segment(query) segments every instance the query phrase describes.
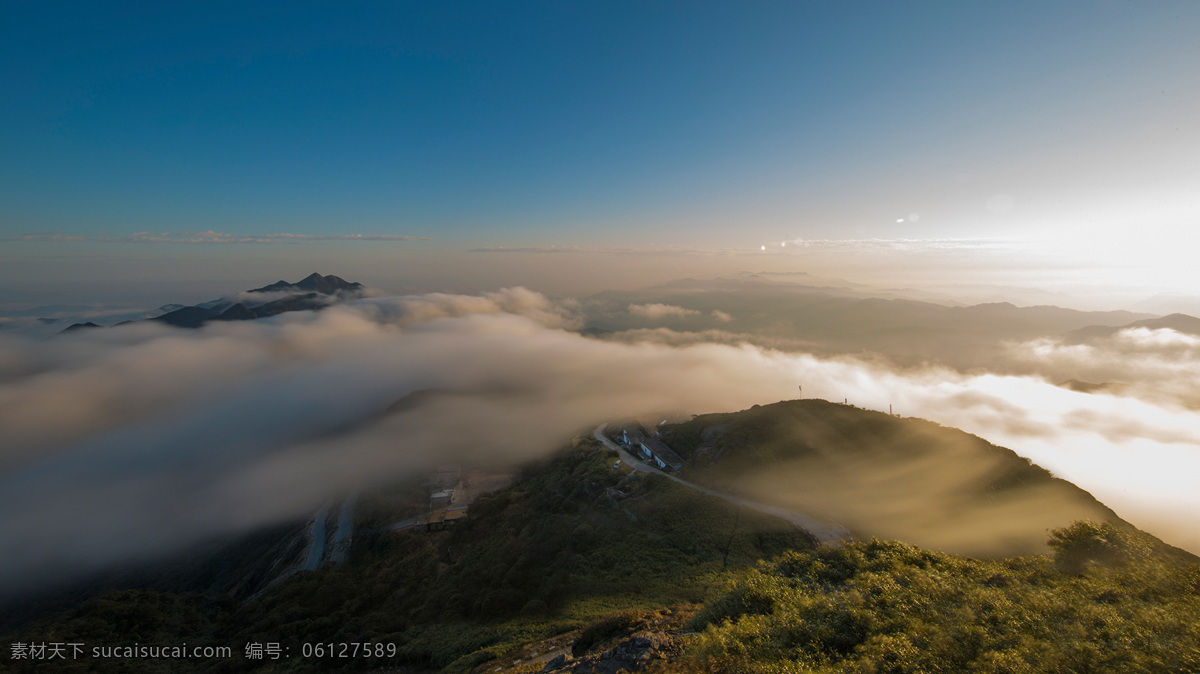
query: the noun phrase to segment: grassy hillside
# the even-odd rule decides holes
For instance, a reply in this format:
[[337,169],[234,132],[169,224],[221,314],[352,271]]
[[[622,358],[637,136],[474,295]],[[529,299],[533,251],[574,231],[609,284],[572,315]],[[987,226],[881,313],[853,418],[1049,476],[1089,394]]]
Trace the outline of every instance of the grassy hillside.
[[[592,440],[580,440],[577,446],[544,463],[526,467],[514,484],[474,503],[468,520],[445,532],[403,532],[360,536],[347,564],[289,578],[255,599],[136,590],[104,594],[65,612],[25,626],[5,637],[9,641],[66,641],[108,645],[186,642],[233,645],[238,656],[245,642],[276,642],[298,648],[305,642],[369,641],[396,644],[396,656],[386,662],[424,669],[467,669],[522,643],[576,630],[615,610],[650,609],[671,604],[701,602],[715,591],[723,572],[746,567],[787,550],[812,548],[811,538],[784,522],[744,511],[656,476],[643,476],[612,468],[614,457]],[[246,671],[262,664],[238,658],[221,663],[190,663],[180,671]],[[285,670],[354,666],[353,661],[291,659]],[[158,671],[151,659],[122,662],[120,671]],[[38,671],[6,660],[17,671]]]
[[1045,552],[1047,532],[1083,519],[1128,526],[1112,511],[1083,490],[1006,449],[959,430],[916,419],[906,419],[821,400],[795,400],[753,408],[738,413],[703,415],[663,430],[663,439],[689,461],[684,473],[692,479],[762,501],[832,519],[864,537],[878,536],[963,554],[993,556]]
[[[599,443],[583,438],[551,459],[524,468],[512,484],[473,503],[469,519],[444,532],[368,533],[382,522],[408,514],[417,503],[403,484],[362,499],[370,515],[358,531],[347,563],[289,577],[252,598],[238,597],[217,573],[204,593],[183,594],[144,589],[107,593],[3,635],[5,643],[72,642],[94,645],[229,645],[233,658],[164,662],[151,659],[37,662],[0,658],[2,671],[240,672],[329,670],[416,672],[537,672],[553,661],[555,671],[742,672],[873,672],[1196,671],[1200,666],[1200,571],[1196,560],[1123,523],[1080,491],[1010,453],[961,432],[818,401],[796,401],[725,415],[712,415],[669,428],[668,439],[690,456],[689,471],[705,479],[738,487],[770,466],[794,467],[803,461],[848,462],[857,467],[912,461],[925,468],[950,445],[989,470],[952,474],[963,478],[937,496],[988,505],[1059,489],[1114,520],[1076,523],[1042,533],[1037,554],[980,560],[893,541],[868,540],[837,548],[819,547],[795,528],[661,478],[628,472]],[[302,656],[303,644],[384,643],[395,656],[368,660]],[[245,643],[273,643],[292,650],[290,659],[260,661],[241,657]]]
[[[803,532],[667,481],[614,468],[612,454],[582,438],[571,450],[523,470],[512,485],[474,503],[471,518],[448,531],[367,535],[363,525],[347,564],[289,578],[256,597],[135,590],[112,592],[3,636],[7,643],[70,642],[92,645],[231,645],[235,655],[225,660],[161,662],[142,658],[42,663],[1,658],[0,669],[10,672],[248,672],[305,672],[334,669],[410,672],[533,673],[552,663],[553,670],[745,673],[788,672],[1186,672],[1200,668],[1200,565],[1127,525],[1081,522],[1053,531],[1043,554],[980,560],[878,539],[818,549]],[[698,473],[727,464],[733,482],[762,462],[823,454],[843,420],[862,419],[862,410],[806,401],[722,416],[725,443],[717,442],[709,418],[671,429],[678,439],[692,432],[692,464]],[[395,646],[395,656],[368,661],[296,656],[304,643],[368,642]],[[826,410],[827,434],[811,433],[808,445],[767,445],[750,440],[756,414],[768,439],[813,410]],[[1050,477],[1017,458],[1025,468],[996,474],[973,488],[980,494],[1037,486]],[[245,660],[244,644],[275,642],[294,655],[278,662]],[[886,415],[861,432],[890,448],[890,420]],[[374,499],[375,523],[411,499]]]
[[902,543],[874,541],[808,553],[789,553],[740,577],[727,594],[707,605],[691,623],[700,633],[692,640],[678,671],[725,672],[1179,672],[1200,670],[1200,567],[1155,555],[1152,539],[1107,525],[1080,523],[1053,534],[1054,556],[1022,557],[988,562],[922,550]]

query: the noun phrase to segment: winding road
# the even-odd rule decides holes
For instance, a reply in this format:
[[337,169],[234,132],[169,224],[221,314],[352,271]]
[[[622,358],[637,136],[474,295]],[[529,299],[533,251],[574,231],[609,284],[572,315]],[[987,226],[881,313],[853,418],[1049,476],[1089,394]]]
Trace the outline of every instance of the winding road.
[[604,433],[607,423],[595,428],[593,436],[608,448],[617,451],[622,461],[636,471],[646,473],[656,473],[687,487],[747,508],[787,521],[811,534],[822,544],[834,546],[853,539],[851,533],[843,527],[835,523],[822,522],[807,515],[772,505],[758,503],[703,487],[662,471],[639,460],[618,444],[609,439]]

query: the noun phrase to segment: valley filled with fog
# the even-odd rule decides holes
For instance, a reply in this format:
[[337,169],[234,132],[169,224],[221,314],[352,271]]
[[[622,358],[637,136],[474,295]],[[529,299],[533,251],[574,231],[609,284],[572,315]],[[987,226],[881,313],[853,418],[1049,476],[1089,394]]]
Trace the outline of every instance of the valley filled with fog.
[[1198,552],[1195,476],[1200,468],[1200,358],[1196,319],[1119,311],[1087,312],[1053,307],[933,302],[747,274],[702,282],[683,281],[637,290],[555,298],[518,287],[476,294],[429,293],[387,297],[375,290],[325,307],[248,320],[212,320],[190,330],[151,320],[67,332],[51,337],[0,335],[0,538],[22,542],[22,554],[3,558],[0,575],[14,583],[51,582],[105,566],[175,552],[202,541],[308,516],[330,497],[448,463],[507,466],[546,456],[573,436],[609,419],[684,420],[696,414],[727,412],[799,397],[823,399],[957,427],[1006,447],[1084,488],[1127,520],[1173,544]]

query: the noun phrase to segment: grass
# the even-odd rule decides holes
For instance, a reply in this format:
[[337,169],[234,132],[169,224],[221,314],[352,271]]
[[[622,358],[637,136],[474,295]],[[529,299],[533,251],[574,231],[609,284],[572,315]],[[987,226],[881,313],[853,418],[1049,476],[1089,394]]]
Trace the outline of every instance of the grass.
[[[206,640],[227,645],[269,641],[296,646],[306,642],[372,641],[398,644],[399,657],[392,663],[462,672],[522,644],[582,628],[616,611],[653,610],[669,605],[703,602],[717,592],[723,569],[741,569],[788,549],[811,547],[811,538],[783,522],[743,510],[663,479],[612,468],[613,454],[588,438],[547,461],[527,466],[512,485],[475,501],[469,518],[444,533],[406,532],[356,536],[356,548],[346,564],[296,576],[277,584],[255,601],[225,601],[219,611],[183,610],[186,606],[208,606],[203,596],[113,594],[27,627],[10,640],[46,633],[79,634],[100,623],[113,624],[105,639]],[[373,524],[387,519],[391,508],[413,508],[411,490],[400,484],[396,495],[363,499]],[[291,661],[289,668],[344,666],[350,663]],[[141,617],[144,628],[133,629],[122,616]],[[246,670],[256,663],[240,662],[220,669]],[[624,495],[614,505],[606,494],[610,487]],[[171,618],[175,615],[190,615],[187,627]]]
[[[586,439],[549,460],[527,466],[512,484],[473,503],[470,518],[447,531],[361,535],[347,564],[291,577],[253,601],[137,590],[107,594],[5,636],[7,642],[62,640],[120,645],[125,643],[242,645],[247,642],[277,642],[297,649],[301,643],[365,641],[397,644],[398,657],[373,665],[454,672],[487,671],[553,637],[596,647],[664,616],[667,607],[687,606],[693,631],[678,661],[656,661],[659,672],[865,672],[1200,671],[1200,566],[1145,534],[1112,524],[1083,522],[1053,532],[1047,554],[980,560],[888,541],[857,542],[835,549],[814,547],[811,538],[789,525],[657,477],[612,468],[612,453]],[[178,663],[178,671],[309,671],[358,667],[355,661],[293,659],[275,664],[236,659],[226,663]],[[374,500],[375,519],[387,519],[389,508],[412,507],[411,493]],[[128,660],[113,671],[159,671],[153,661]],[[6,659],[1,665],[13,671],[40,671]]]
[[[686,654],[689,670],[720,672],[1116,672],[1197,671],[1200,667],[1200,566],[1153,553],[1153,541],[1103,524],[1080,523],[1057,533],[1057,554],[984,561],[924,550],[896,542],[858,542],[836,550],[790,553],[741,575],[730,591],[706,606],[691,624],[702,631]],[[1090,555],[1092,563],[1083,569],[1074,562],[1091,550],[1097,533],[1113,542],[1109,550]]]

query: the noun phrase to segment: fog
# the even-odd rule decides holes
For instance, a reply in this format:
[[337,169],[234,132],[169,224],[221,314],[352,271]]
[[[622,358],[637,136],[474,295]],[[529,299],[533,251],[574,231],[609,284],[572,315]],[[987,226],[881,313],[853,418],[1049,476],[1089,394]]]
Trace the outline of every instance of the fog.
[[[512,462],[543,456],[602,421],[620,417],[731,411],[805,394],[918,417],[965,429],[1023,454],[1092,492],[1120,515],[1176,544],[1200,551],[1195,476],[1200,474],[1200,419],[1176,398],[1101,395],[1065,390],[1038,376],[965,375],[945,368],[897,371],[860,358],[836,358],[737,343],[734,333],[713,332],[722,342],[664,343],[653,330],[611,341],[581,336],[581,305],[516,288],[477,295],[433,294],[367,299],[326,309],[186,330],[145,323],[68,334],[49,340],[0,338],[0,542],[0,578],[15,585],[57,580],[114,562],[180,550],[199,540],[308,514],[331,495],[445,462]],[[1109,347],[1091,346],[1111,359],[1107,367],[1169,372],[1170,359],[1188,352],[1171,335],[1116,336]],[[1062,363],[1081,356],[1074,346],[1039,342],[1012,346],[1013,357]],[[410,393],[434,389],[440,394],[416,397],[394,414],[383,416],[388,407]],[[1129,350],[1120,339],[1133,339],[1145,348]]]
[[827,449],[814,459],[779,462],[751,471],[736,482],[739,487],[786,507],[835,520],[861,536],[903,540],[911,544],[969,556],[987,557],[1046,552],[1046,532],[1085,519],[1104,522],[1112,515],[1059,482],[1012,485],[1014,465],[980,448],[972,435],[941,432],[937,427],[906,426],[896,435],[876,436],[866,433],[853,436],[854,446],[848,447],[845,438],[826,438],[818,446],[838,448],[832,456]]
[[1200,410],[1200,337],[1165,328],[1157,329],[1138,327],[1117,331],[1110,336],[1091,340],[1085,343],[1072,343],[1063,339],[1045,338],[1009,346],[1014,359],[1044,372],[1050,377],[1073,378],[1096,384],[1102,384],[1112,392],[1167,404],[1181,405]]

